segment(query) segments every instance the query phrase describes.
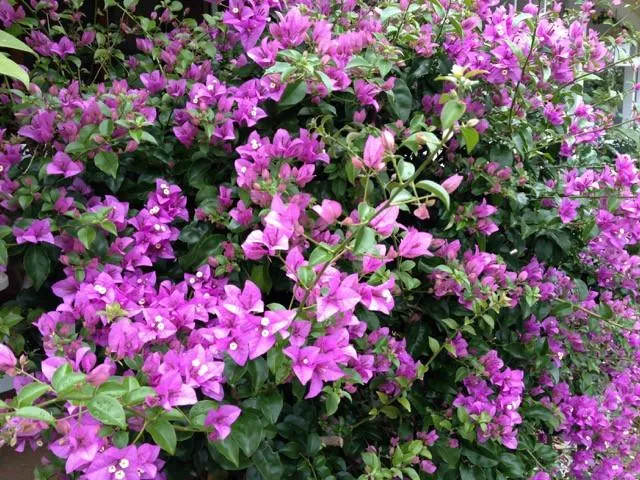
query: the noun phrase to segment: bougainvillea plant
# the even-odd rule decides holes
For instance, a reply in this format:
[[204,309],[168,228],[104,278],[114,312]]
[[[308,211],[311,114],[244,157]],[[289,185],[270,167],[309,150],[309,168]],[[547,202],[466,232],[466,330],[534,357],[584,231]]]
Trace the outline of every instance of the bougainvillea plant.
[[605,6],[586,0],[570,11],[560,4],[515,6],[492,0],[411,0],[372,2],[352,0],[233,0],[205,5],[207,13],[194,15],[178,1],[161,0],[149,9],[135,0],[0,1],[0,20],[6,33],[29,45],[20,61],[31,82],[5,77],[1,91],[0,170],[0,369],[11,386],[0,402],[0,446],[21,451],[40,448],[44,458],[34,474],[40,480],[232,479],[633,479],[640,478],[640,173],[634,156],[640,151],[635,117],[619,118],[620,98],[640,85],[617,85],[617,64],[634,64],[635,32]]

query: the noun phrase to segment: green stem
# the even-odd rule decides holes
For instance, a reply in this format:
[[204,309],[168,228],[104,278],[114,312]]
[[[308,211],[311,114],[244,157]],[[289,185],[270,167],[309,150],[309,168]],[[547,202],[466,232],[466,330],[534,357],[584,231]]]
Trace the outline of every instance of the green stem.
[[133,441],[133,444],[136,444],[141,438],[147,426],[147,419],[145,419],[143,425],[141,429],[138,433]]

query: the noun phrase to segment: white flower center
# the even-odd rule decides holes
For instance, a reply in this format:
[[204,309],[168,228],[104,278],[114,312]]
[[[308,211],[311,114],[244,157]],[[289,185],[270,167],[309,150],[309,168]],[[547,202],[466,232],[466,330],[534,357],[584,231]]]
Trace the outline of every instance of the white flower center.
[[268,326],[270,323],[269,319],[265,317],[263,317],[260,322],[262,326]]
[[128,459],[125,458],[120,460],[119,465],[122,469],[126,469],[129,465],[129,463]]
[[237,350],[238,346],[236,342],[231,342],[229,345],[229,349],[233,351]]
[[262,337],[268,337],[270,333],[269,330],[265,329],[263,329],[261,333]]

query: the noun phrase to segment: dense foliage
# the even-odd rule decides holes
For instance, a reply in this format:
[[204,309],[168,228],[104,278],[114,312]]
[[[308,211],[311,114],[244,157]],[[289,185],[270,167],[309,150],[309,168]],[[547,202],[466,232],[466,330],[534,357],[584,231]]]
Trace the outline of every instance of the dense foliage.
[[47,448],[37,479],[117,480],[210,478],[283,479],[640,479],[640,291],[640,174],[633,156],[640,148],[634,118],[620,120],[616,65],[634,60],[621,46],[634,44],[634,35],[603,6],[586,1],[571,11],[556,3],[543,12],[531,3],[518,10],[494,0],[402,0],[398,3],[345,0],[228,0],[195,20],[179,1],[161,0],[152,12],[141,11],[134,0],[107,0],[101,10],[82,0],[0,1],[0,19],[6,31],[28,44],[35,53],[22,52],[31,83],[14,71],[0,92],[0,260],[5,289],[0,293],[0,368],[16,388],[0,405],[0,445],[17,449]]

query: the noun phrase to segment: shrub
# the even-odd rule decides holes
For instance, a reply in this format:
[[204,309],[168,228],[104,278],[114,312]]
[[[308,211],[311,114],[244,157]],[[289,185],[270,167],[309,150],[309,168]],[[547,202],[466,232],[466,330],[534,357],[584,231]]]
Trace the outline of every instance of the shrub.
[[640,341],[638,315],[640,175],[631,153],[639,151],[634,119],[619,120],[614,67],[629,58],[617,46],[634,43],[635,34],[589,0],[570,12],[555,4],[546,12],[529,3],[520,11],[492,0],[409,2],[231,0],[196,19],[177,1],[161,1],[147,13],[133,1],[107,0],[103,9],[75,0],[69,2],[0,0],[0,19],[9,33],[27,43],[38,56],[25,55],[31,84],[7,81],[2,93],[0,258],[5,286],[0,313],[0,370],[12,379],[15,392],[0,403],[0,444],[21,450],[45,446],[48,454],[35,477],[104,480],[215,478],[412,479],[634,479],[639,475]]

